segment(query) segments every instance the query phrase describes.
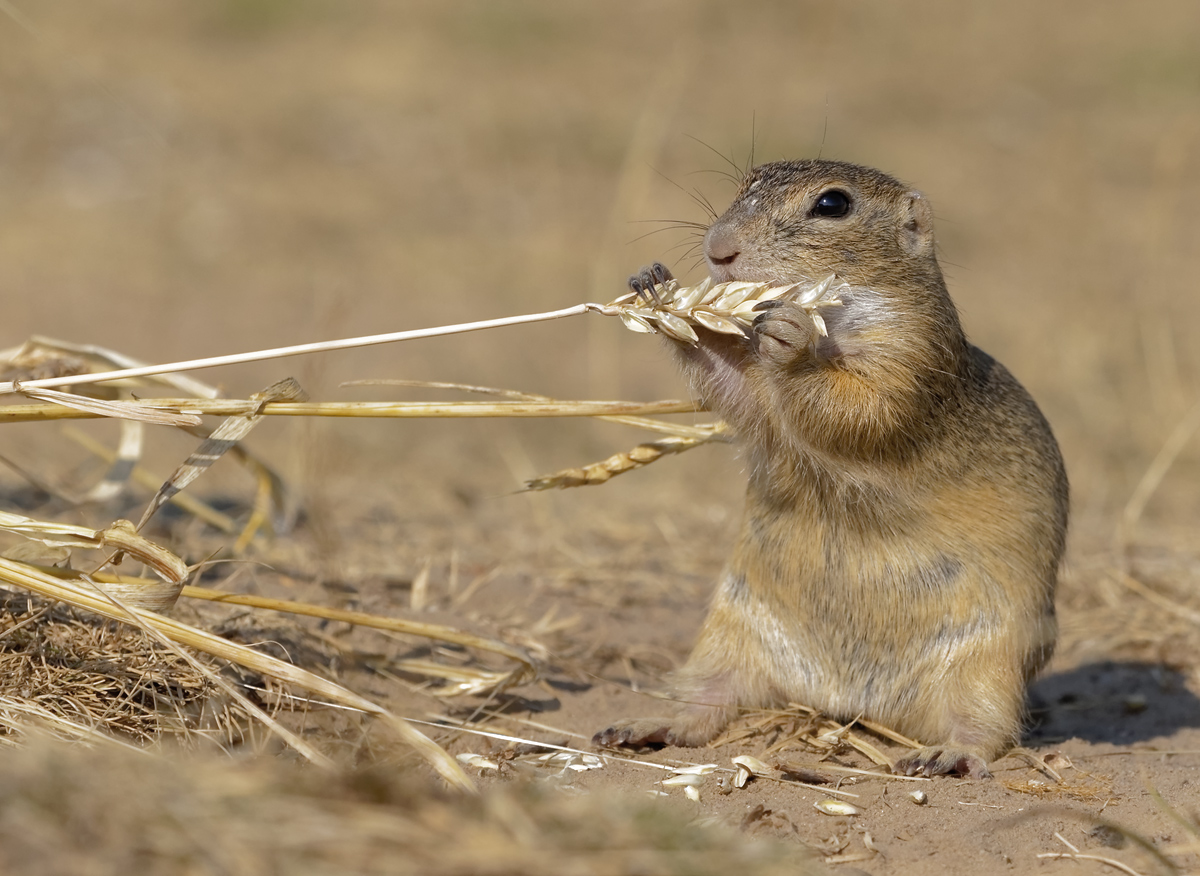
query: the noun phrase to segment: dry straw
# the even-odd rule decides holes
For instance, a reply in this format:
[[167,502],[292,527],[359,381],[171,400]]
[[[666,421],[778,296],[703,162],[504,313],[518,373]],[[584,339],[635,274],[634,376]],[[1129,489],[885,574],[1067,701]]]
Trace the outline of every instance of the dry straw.
[[[389,726],[416,751],[450,784],[463,790],[474,791],[474,786],[459,764],[434,742],[407,722],[370,700],[342,686],[301,668],[198,628],[152,612],[124,606],[86,580],[79,582],[57,578],[27,564],[0,557],[0,580],[51,599],[63,602],[120,622],[131,623],[164,636],[168,640],[239,665],[339,704],[373,715]],[[296,748],[313,759],[308,746],[302,743]]]
[[[118,418],[128,423],[114,464],[132,473],[141,445],[141,422],[196,429],[203,414],[229,417],[160,488],[143,517],[143,524],[161,503],[173,499],[226,449],[234,447],[259,418],[267,415],[381,417],[530,416],[597,416],[669,434],[595,465],[531,482],[529,489],[601,482],[660,458],[725,436],[719,426],[679,426],[648,419],[646,415],[696,411],[691,403],[562,402],[544,397],[509,393],[506,401],[451,403],[309,403],[296,386],[274,387],[247,400],[216,399],[216,390],[178,372],[557,319],[589,312],[619,317],[627,327],[640,332],[660,332],[681,342],[696,343],[698,327],[730,335],[746,332],[761,301],[787,297],[808,311],[819,332],[826,330],[818,308],[839,303],[833,277],[817,283],[779,287],[742,283],[682,286],[674,280],[655,288],[646,302],[631,293],[608,305],[584,304],[558,311],[149,366],[108,350],[37,338],[0,356],[15,378],[0,384],[0,394],[20,393],[43,403],[0,408],[0,423],[79,418]],[[0,581],[139,628],[191,660],[180,644],[240,665],[339,704],[373,714],[394,728],[448,783],[467,790],[474,787],[458,763],[424,734],[372,701],[302,669],[147,609],[169,608],[182,590],[190,570],[176,554],[140,536],[127,520],[100,530],[36,520],[0,511],[0,528],[57,549],[86,547],[133,555],[162,577],[162,583],[111,575],[67,576],[12,559],[0,558]],[[522,649],[448,628],[188,587],[187,596],[273,610],[289,611],[433,638],[496,653],[517,663],[507,673],[428,665],[409,667],[452,680],[451,692],[489,692],[536,677],[535,663]],[[127,395],[146,378],[185,391],[193,398],[134,400]],[[313,762],[326,763],[324,757],[263,714],[256,715]],[[106,495],[118,488],[106,482],[95,488]]]
[[30,733],[90,745],[113,745],[136,748],[134,741],[148,745],[169,736],[184,739],[199,735],[231,742],[245,738],[245,722],[211,698],[212,683],[185,660],[164,651],[137,629],[111,623],[90,613],[32,598],[27,593],[0,592],[0,744],[15,745],[28,740]]
[[89,419],[130,415],[136,418],[143,407],[196,415],[242,416],[246,415],[375,418],[584,417],[639,416],[668,413],[689,413],[699,410],[694,403],[671,400],[643,403],[614,401],[499,402],[257,402],[251,399],[155,399],[152,404],[144,401],[111,402],[106,412],[90,411],[53,404],[0,406],[0,424],[71,419]]
[[[82,373],[74,366],[66,373],[0,383],[0,393],[20,393],[50,404],[6,406],[0,410],[0,423],[104,417],[177,425],[196,425],[201,414],[246,418],[245,429],[260,416],[402,417],[407,418],[591,416],[675,433],[671,438],[646,443],[605,460],[527,481],[525,489],[536,490],[598,484],[662,458],[716,440],[729,440],[719,426],[692,427],[691,432],[645,418],[650,414],[696,412],[694,404],[674,401],[641,404],[621,402],[563,402],[530,394],[505,393],[514,400],[499,402],[400,403],[384,402],[315,403],[280,399],[270,391],[248,400],[214,399],[215,389],[176,374],[181,371],[358,347],[557,319],[590,312],[619,317],[629,329],[644,333],[661,333],[685,343],[697,343],[697,326],[717,333],[746,334],[761,304],[770,300],[791,300],[805,310],[821,335],[827,331],[819,309],[841,303],[838,295],[845,287],[832,275],[822,280],[781,286],[747,282],[715,283],[709,278],[694,286],[684,286],[674,279],[654,287],[645,297],[631,292],[606,305],[587,303],[552,312],[287,347],[158,365],[146,365],[107,350],[36,338],[20,348],[0,355],[0,360],[36,376],[38,372],[28,366],[61,361],[65,354],[89,355],[89,363],[119,364],[119,368]],[[205,398],[108,401],[54,389],[148,378],[185,388]],[[243,548],[261,521],[262,514],[238,541]],[[499,394],[496,390],[445,384],[457,388]],[[177,486],[159,496],[164,502],[181,488]]]

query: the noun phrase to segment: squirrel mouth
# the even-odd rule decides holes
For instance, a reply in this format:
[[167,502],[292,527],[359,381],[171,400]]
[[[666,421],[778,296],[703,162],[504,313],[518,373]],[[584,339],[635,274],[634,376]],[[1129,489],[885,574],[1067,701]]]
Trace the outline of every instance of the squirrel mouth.
[[710,259],[708,261],[709,273],[715,283],[741,282],[762,283],[774,286],[782,286],[801,281],[807,278],[786,278],[772,272],[739,269],[730,264],[726,264]]
[[746,282],[781,286],[803,281],[811,278],[799,276],[790,277],[779,271],[769,269],[764,266],[755,267],[752,263],[751,254],[741,250],[732,251],[728,256],[722,256],[723,250],[706,245],[705,260],[713,283]]
[[709,273],[715,283],[721,283],[730,282],[741,278],[735,276],[736,272],[729,266],[716,261],[708,260]]

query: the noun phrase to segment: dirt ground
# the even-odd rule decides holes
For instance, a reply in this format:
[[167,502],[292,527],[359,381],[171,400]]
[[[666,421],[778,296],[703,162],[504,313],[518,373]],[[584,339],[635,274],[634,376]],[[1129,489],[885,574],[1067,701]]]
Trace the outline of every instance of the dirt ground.
[[[1200,873],[1195,814],[1200,793],[1200,443],[1195,438],[1200,367],[1200,17],[1188,0],[1125,4],[802,2],[608,4],[239,0],[137,2],[0,3],[0,286],[7,302],[3,347],[35,334],[106,346],[147,361],[165,361],[546,310],[615,297],[636,267],[658,258],[698,281],[679,221],[706,221],[698,197],[721,209],[732,195],[726,163],[820,155],[875,165],[920,188],[934,203],[945,275],[972,340],[1005,363],[1036,397],[1061,442],[1072,484],[1072,528],[1059,601],[1062,634],[1055,659],[1033,690],[1027,747],[1052,765],[1062,782],[1015,756],[996,764],[996,781],[925,781],[926,806],[908,798],[916,783],[863,778],[839,782],[861,814],[832,818],[813,807],[832,793],[761,778],[723,795],[709,775],[694,802],[676,786],[654,801],[662,771],[623,761],[538,782],[538,802],[521,804],[525,770],[480,773],[486,803],[464,815],[432,790],[424,823],[419,798],[396,805],[454,846],[454,817],[505,852],[473,858],[418,847],[413,831],[371,860],[298,855],[293,871],[432,872],[765,872],[804,845],[812,868],[885,874],[1113,872],[1109,863],[1038,857],[1077,848],[1143,873]],[[586,420],[269,420],[248,443],[281,472],[303,508],[297,528],[201,574],[200,585],[433,621],[545,650],[545,677],[500,699],[431,697],[392,666],[400,657],[460,658],[395,636],[181,604],[177,616],[266,643],[411,717],[483,718],[494,732],[581,749],[606,721],[654,711],[653,685],[686,656],[738,524],[744,479],[735,449],[709,445],[592,488],[533,495],[515,492],[524,478],[602,459],[646,439],[643,431]],[[686,395],[664,346],[598,316],[198,373],[238,399],[290,374],[317,400],[459,399],[450,391],[340,386],[347,379],[396,378],[487,384],[563,398],[653,400]],[[119,757],[1,753],[0,772],[13,787],[56,789],[39,819],[0,802],[10,864],[36,839],[44,872],[63,872],[83,826],[109,824],[113,795],[135,795],[151,778]],[[151,872],[278,872],[244,832],[288,830],[285,819],[221,802],[199,775],[224,776],[223,756],[211,754],[207,773],[182,764],[154,790],[238,841],[196,864],[186,843],[136,859]],[[76,493],[100,474],[94,462],[54,424],[6,425],[0,456]],[[363,720],[313,713],[307,736],[348,767],[423,771]],[[144,491],[103,507],[70,507],[3,472],[4,510],[97,524],[141,512]],[[355,844],[361,811],[326,807],[308,785],[294,811],[314,842]],[[174,512],[149,533],[194,562],[229,548],[232,539]],[[763,753],[788,734],[782,723],[713,750],[654,752],[638,761],[712,763]],[[248,514],[254,482],[225,460],[195,490],[235,516]],[[151,433],[145,466],[169,473],[195,441],[165,428]],[[238,773],[248,800],[293,788],[266,763]],[[430,728],[452,752],[504,757],[505,742]],[[138,827],[98,843],[85,872],[114,872]],[[793,744],[766,759],[816,765],[821,753]],[[679,826],[670,836],[632,835],[623,818]],[[547,840],[554,819],[604,826]],[[393,798],[345,793],[378,815]],[[837,749],[830,763],[867,768],[863,755]],[[605,857],[642,845],[660,850],[652,859]],[[86,431],[112,445],[116,427],[93,422]],[[899,747],[855,730],[893,756]]]

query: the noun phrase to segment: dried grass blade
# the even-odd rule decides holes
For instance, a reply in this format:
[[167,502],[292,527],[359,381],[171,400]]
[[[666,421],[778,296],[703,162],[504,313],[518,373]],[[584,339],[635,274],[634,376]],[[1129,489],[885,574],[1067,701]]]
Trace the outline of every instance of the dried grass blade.
[[165,580],[181,584],[188,574],[187,565],[178,557],[166,549],[138,535],[129,521],[117,520],[106,530],[96,530],[74,525],[36,520],[0,510],[0,528],[53,547],[79,547],[96,549],[106,547],[113,547],[130,554],[149,566]]
[[450,666],[416,658],[394,661],[388,665],[405,672],[453,682],[451,686],[439,688],[426,689],[425,692],[436,697],[452,697],[465,694],[484,695],[500,690],[508,686],[509,673],[490,671],[469,667]]
[[[223,532],[233,534],[238,528],[232,518],[216,510],[206,503],[185,493],[181,493],[172,497],[170,501],[174,504]],[[111,464],[117,456],[113,452],[81,431],[73,427],[63,427],[63,434],[90,452]],[[163,483],[164,478],[157,476],[135,464],[131,472],[131,479],[141,486],[153,490]]]
[[1200,612],[1177,603],[1151,589],[1136,578],[1117,569],[1112,576],[1118,583],[1149,601],[1160,608],[1196,624],[1200,624]]
[[116,452],[109,456],[109,467],[102,479],[87,492],[85,499],[89,501],[104,502],[120,494],[130,479],[143,451],[145,428],[142,422],[123,418],[120,422],[120,436]]
[[55,390],[27,388],[21,383],[14,381],[15,391],[35,399],[102,417],[123,418],[160,425],[183,426],[198,426],[201,420],[196,415],[164,409],[152,404],[137,402],[112,402]]
[[890,768],[892,761],[875,746],[859,736],[852,733],[846,733],[844,737],[845,742],[859,752],[878,765]]
[[269,470],[264,467],[260,467],[255,470],[257,486],[251,515],[237,538],[233,550],[234,556],[239,556],[246,550],[256,534],[265,526],[269,525],[272,510],[275,504],[277,484]]
[[[231,593],[211,589],[185,585],[179,594],[185,597],[313,617],[441,641],[499,655],[518,663],[517,668],[507,673],[495,674],[499,680],[489,689],[493,690],[537,680],[538,668],[534,658],[525,650],[501,641],[480,636],[445,626],[332,608],[313,604]],[[119,585],[128,588],[153,584],[152,579],[98,573],[88,576],[108,589]],[[38,572],[63,580],[79,580],[80,573],[73,570],[33,566]]]
[[382,707],[342,686],[293,665],[167,617],[134,608],[123,611],[95,592],[89,592],[74,584],[55,578],[27,565],[0,558],[0,578],[9,583],[121,622],[130,622],[130,613],[141,622],[161,632],[173,641],[294,685],[336,702],[374,715],[386,722],[428,762],[447,781],[459,789],[474,792],[474,785],[456,761],[424,734]]
[[162,632],[134,613],[132,608],[124,604],[109,591],[101,589],[85,577],[83,580],[104,596],[114,607],[125,615],[125,620],[191,665],[195,670],[228,695],[250,716],[262,723],[312,763],[327,769],[333,769],[334,762],[282,725],[252,701],[239,689],[178,645]]
[[396,378],[368,378],[341,382],[338,387],[391,386],[430,389],[443,389],[497,396],[518,400],[554,400],[549,397],[518,391],[480,385],[451,382]]
[[99,547],[99,531],[85,527],[69,524],[38,520],[9,512],[0,511],[0,530],[8,531],[53,547],[75,547],[94,548]]
[[1200,401],[1197,401],[1167,438],[1142,476],[1123,510],[1116,534],[1116,546],[1126,572],[1129,568],[1128,548],[1144,510],[1165,477],[1183,450],[1200,428]]
[[0,511],[0,528],[52,547],[68,547],[96,549],[108,547],[130,554],[151,568],[163,579],[163,583],[147,579],[140,579],[145,585],[126,592],[124,596],[142,607],[166,610],[173,606],[189,572],[186,563],[173,553],[137,534],[129,521],[118,520],[105,530],[94,530],[73,525],[40,521]]
[[413,580],[410,587],[410,611],[419,612],[423,611],[428,600],[429,584],[433,560],[433,556],[428,556]]
[[167,549],[139,535],[131,523],[126,520],[117,520],[106,529],[99,532],[101,547],[111,547],[122,553],[127,553],[150,567],[165,580],[181,586],[189,574],[189,568],[183,560]]
[[[149,504],[137,526],[139,531],[166,501],[184,489],[241,440],[263,417],[258,411],[230,417],[208,436],[160,488]],[[251,400],[257,402],[260,407],[270,401],[293,400],[305,400],[307,395],[294,379],[286,378],[251,396]]]
[[137,420],[121,420],[121,436],[116,445],[116,452],[110,459],[108,468],[100,482],[90,489],[86,498],[91,502],[104,502],[118,496],[133,475],[133,470],[142,458],[142,451],[145,440],[145,426]]
[[[463,392],[493,395],[517,400],[561,403],[556,398],[514,390],[468,384],[402,379],[388,379],[380,378],[343,382],[340,387],[361,386],[400,386],[421,388],[458,390]],[[705,437],[716,431],[725,431],[724,423],[690,425],[667,422],[640,416],[622,415],[598,415],[596,419],[684,437]]]
[[539,672],[534,658],[525,650],[501,641],[487,638],[446,626],[326,607],[312,604],[230,593],[192,586],[184,586],[181,596],[313,617],[442,641],[497,654],[520,664],[510,675],[505,687],[535,680]]
[[912,749],[919,749],[923,747],[922,743],[904,735],[882,724],[860,717],[856,721],[859,725],[876,734]]
[[[229,452],[251,472],[257,484],[257,490],[252,512],[235,545],[235,553],[243,550],[259,529],[268,525],[277,533],[289,531],[294,522],[299,509],[297,505],[291,498],[284,480],[272,467],[249,450],[242,442],[230,446]],[[205,434],[200,429],[188,430],[199,438]]]
[[60,740],[95,745],[115,746],[144,755],[147,751],[117,737],[106,734],[94,728],[68,719],[49,710],[33,700],[5,695],[0,697],[0,725],[12,730],[28,733],[31,723]]

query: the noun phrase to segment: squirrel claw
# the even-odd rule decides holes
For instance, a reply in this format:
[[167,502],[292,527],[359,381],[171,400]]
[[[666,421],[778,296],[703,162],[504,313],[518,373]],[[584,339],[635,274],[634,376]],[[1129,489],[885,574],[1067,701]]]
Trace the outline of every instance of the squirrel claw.
[[661,300],[657,294],[656,287],[665,284],[674,278],[672,272],[662,263],[656,262],[651,265],[643,268],[636,274],[630,277],[628,281],[629,288],[640,298],[648,301],[652,300],[657,304],[661,304]]

